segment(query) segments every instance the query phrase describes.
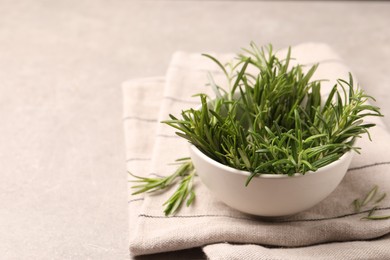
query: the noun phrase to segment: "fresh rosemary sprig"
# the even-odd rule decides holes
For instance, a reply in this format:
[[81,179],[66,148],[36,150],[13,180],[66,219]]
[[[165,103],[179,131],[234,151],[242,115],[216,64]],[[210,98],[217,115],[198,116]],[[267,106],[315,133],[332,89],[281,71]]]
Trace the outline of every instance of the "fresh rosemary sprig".
[[195,194],[193,184],[193,179],[195,175],[195,169],[192,169],[189,174],[183,177],[181,181],[179,186],[175,192],[162,206],[166,206],[164,211],[165,215],[168,215],[175,214],[177,211],[182,205],[185,200],[186,202],[186,207],[190,206],[193,202],[195,198]]
[[353,201],[353,204],[355,208],[355,212],[360,212],[362,207],[372,204],[374,204],[373,206],[368,212],[367,216],[361,218],[361,220],[365,219],[366,220],[383,220],[390,219],[390,215],[374,215],[375,212],[379,207],[378,203],[382,201],[386,196],[386,193],[382,193],[378,199],[374,200],[377,194],[378,190],[378,186],[376,185],[365,195],[364,199],[361,200],[358,198]]
[[365,123],[363,119],[368,116],[382,116],[378,107],[367,104],[366,101],[373,98],[367,95],[360,89],[355,88],[352,76],[347,80],[338,80],[327,98],[322,101],[321,94],[321,82],[310,80],[319,65],[314,65],[305,72],[300,64],[290,68],[291,54],[290,49],[283,61],[275,56],[271,44],[266,51],[252,43],[250,49],[239,55],[237,61],[223,66],[217,59],[209,55],[205,55],[217,64],[226,76],[228,89],[221,87],[210,77],[210,84],[217,97],[210,99],[206,94],[200,94],[201,108],[182,111],[180,119],[170,114],[171,119],[163,122],[178,130],[176,134],[186,139],[209,157],[223,164],[237,169],[249,171],[251,175],[247,180],[247,185],[253,177],[265,173],[293,175],[295,173],[304,173],[316,170],[337,160],[346,152],[352,149],[358,152],[359,148],[354,146],[355,140],[368,132],[375,124]]
[[173,214],[175,214],[182,205],[185,200],[188,207],[192,204],[195,198],[195,194],[193,186],[193,181],[195,174],[195,170],[191,161],[189,158],[183,158],[175,161],[180,165],[174,173],[168,176],[164,177],[156,177],[154,178],[137,176],[129,172],[130,175],[136,178],[136,180],[132,180],[129,182],[134,182],[138,184],[130,187],[135,190],[132,194],[133,195],[139,194],[147,192],[154,192],[165,189],[177,183],[177,179],[181,179],[177,189],[174,193],[163,205],[165,208],[164,212],[166,216]]

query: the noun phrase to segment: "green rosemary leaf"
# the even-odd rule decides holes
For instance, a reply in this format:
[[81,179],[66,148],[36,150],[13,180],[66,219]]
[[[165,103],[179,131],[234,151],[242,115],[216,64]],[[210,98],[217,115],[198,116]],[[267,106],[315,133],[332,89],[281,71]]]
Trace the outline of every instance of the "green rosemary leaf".
[[189,197],[186,203],[186,206],[189,207],[193,202],[196,196],[195,192],[192,190],[189,195]]
[[229,78],[229,75],[225,68],[217,59],[212,56],[208,54],[202,54],[202,56],[204,56],[210,59],[218,65],[219,67],[223,72],[225,74],[226,78]]
[[318,169],[315,167],[307,161],[305,160],[301,160],[301,163],[307,166],[307,169],[312,171],[316,171]]
[[385,198],[387,194],[385,193],[383,193],[375,202],[375,203],[379,203],[380,202]]
[[353,202],[355,208],[355,212],[360,212],[361,207],[362,205],[360,200],[359,199],[355,199]]
[[247,156],[247,155],[242,149],[238,148],[238,151],[244,163],[246,168],[249,169],[251,168],[251,164]]
[[182,157],[184,158],[179,158],[174,161],[176,162],[180,162],[187,161],[187,162],[191,160],[191,157]]
[[385,215],[381,216],[369,216],[363,217],[360,219],[364,220],[362,219],[371,220],[385,220],[390,219],[390,215]]
[[131,188],[135,190],[132,194],[133,195],[141,194],[142,193],[146,192],[150,192],[158,190],[163,189],[166,187],[166,183],[169,181],[170,177],[177,176],[178,176],[178,173],[176,172],[171,176],[159,178],[147,178],[138,176],[133,174],[129,172],[130,175],[138,179],[129,181],[132,182],[140,183],[142,184],[132,186]]
[[335,161],[340,158],[341,155],[339,154],[330,154],[313,162],[312,165],[317,168],[320,168],[325,166]]
[[235,82],[231,90],[231,94],[234,94],[241,80],[244,75],[245,72],[248,65],[251,60],[249,57],[245,62],[241,70],[238,74]]
[[378,210],[378,206],[374,206],[370,211],[369,210],[368,217],[371,217],[376,210],[377,208]]
[[248,186],[249,182],[256,176],[259,174],[252,172],[250,175],[250,177],[249,175],[246,181],[245,186]]
[[319,139],[323,138],[327,136],[327,134],[315,134],[317,135],[312,135],[307,138],[303,141],[306,145],[306,143],[311,143],[317,139]]
[[210,72],[206,75],[208,75],[209,83],[210,81],[210,86],[211,86],[214,93],[215,93],[216,97],[220,99],[221,97],[222,99],[222,96],[219,90],[219,88],[216,84]]
[[364,206],[368,204],[375,196],[377,192],[378,188],[378,187],[379,186],[375,185],[366,196],[363,201],[362,204],[362,206]]

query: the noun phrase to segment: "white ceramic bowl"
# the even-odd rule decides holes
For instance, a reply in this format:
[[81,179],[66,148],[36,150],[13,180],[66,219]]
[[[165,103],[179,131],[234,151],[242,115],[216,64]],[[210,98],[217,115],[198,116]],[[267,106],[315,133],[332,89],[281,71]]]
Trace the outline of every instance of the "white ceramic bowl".
[[271,217],[290,215],[303,211],[312,207],[324,199],[336,188],[343,178],[346,173],[351,161],[353,155],[352,151],[346,152],[339,160],[319,169],[315,172],[308,172],[304,175],[300,174],[296,174],[292,176],[269,174],[262,174],[252,179],[248,186],[244,186],[249,172],[237,170],[217,162],[211,159],[204,154],[194,145],[190,145],[190,154],[196,170],[202,181],[212,192],[217,198],[229,206],[243,212],[255,215]]

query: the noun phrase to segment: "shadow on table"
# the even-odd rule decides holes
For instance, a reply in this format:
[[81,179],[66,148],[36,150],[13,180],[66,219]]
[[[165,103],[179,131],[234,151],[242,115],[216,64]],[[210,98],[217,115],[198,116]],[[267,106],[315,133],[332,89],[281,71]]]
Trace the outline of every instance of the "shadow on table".
[[202,248],[194,248],[190,249],[184,250],[170,252],[162,253],[157,254],[140,256],[134,257],[134,260],[185,260],[206,259],[208,259],[207,258],[201,249]]

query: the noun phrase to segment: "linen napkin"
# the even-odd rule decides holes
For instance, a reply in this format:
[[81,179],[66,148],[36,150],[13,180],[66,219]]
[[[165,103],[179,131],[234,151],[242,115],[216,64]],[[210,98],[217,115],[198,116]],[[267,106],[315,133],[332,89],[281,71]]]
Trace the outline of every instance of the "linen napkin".
[[[195,183],[197,197],[193,206],[183,209],[174,216],[164,217],[162,205],[173,192],[173,188],[165,193],[130,196],[129,203],[130,227],[130,250],[133,255],[142,255],[204,246],[204,251],[210,259],[302,259],[315,256],[325,259],[335,257],[368,259],[373,258],[390,257],[390,236],[390,220],[374,221],[364,221],[359,219],[366,215],[368,209],[356,214],[351,203],[355,199],[363,196],[377,183],[381,192],[390,192],[390,158],[385,151],[390,140],[390,136],[382,122],[376,118],[370,118],[378,125],[371,130],[372,142],[368,141],[366,137],[359,141],[359,145],[362,149],[362,154],[355,156],[348,172],[340,185],[330,196],[313,208],[293,216],[268,220],[242,213],[230,208],[214,198],[211,192],[197,179]],[[155,174],[164,176],[172,173],[176,166],[168,165],[176,159],[188,156],[186,141],[176,136],[173,129],[157,122],[168,118],[169,113],[179,115],[181,110],[198,105],[198,99],[190,97],[197,93],[211,93],[210,88],[204,85],[207,80],[207,72],[211,72],[218,83],[223,84],[224,77],[215,64],[198,54],[177,52],[173,57],[165,78],[155,78],[129,81],[123,84],[124,98],[124,120],[126,140],[127,164],[129,171],[137,175],[144,176]],[[321,63],[314,76],[315,79],[329,79],[329,82],[323,82],[323,95],[327,94],[337,78],[347,78],[349,70],[329,46],[316,43],[307,43],[292,47],[292,55],[294,62],[309,65]],[[382,201],[377,214],[390,214],[390,201],[388,197]],[[224,62],[233,59],[233,54],[213,54],[213,56]],[[282,50],[278,53],[283,57],[287,50]]]

